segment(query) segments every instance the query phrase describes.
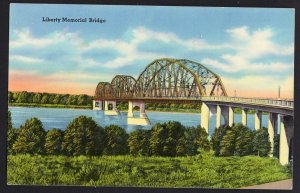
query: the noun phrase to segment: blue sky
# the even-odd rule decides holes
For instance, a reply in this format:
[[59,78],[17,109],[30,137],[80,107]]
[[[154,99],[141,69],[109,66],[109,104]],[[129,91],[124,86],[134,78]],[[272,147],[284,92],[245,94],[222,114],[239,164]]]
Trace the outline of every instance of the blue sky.
[[[221,76],[229,95],[233,95],[235,89],[239,96],[276,97],[278,86],[281,85],[282,95],[289,98],[293,97],[294,41],[294,9],[236,8],[181,7],[148,6],[66,5],[11,4],[10,25],[10,90],[19,90],[23,89],[34,91],[83,93],[92,94],[99,81],[110,81],[115,74],[126,74],[137,77],[144,68],[155,59],[163,57],[178,58],[185,58],[201,63]],[[50,23],[42,22],[42,17],[57,18],[67,17],[72,18],[99,18],[107,20],[104,24],[94,23]],[[20,80],[25,80],[28,84],[21,83]]]

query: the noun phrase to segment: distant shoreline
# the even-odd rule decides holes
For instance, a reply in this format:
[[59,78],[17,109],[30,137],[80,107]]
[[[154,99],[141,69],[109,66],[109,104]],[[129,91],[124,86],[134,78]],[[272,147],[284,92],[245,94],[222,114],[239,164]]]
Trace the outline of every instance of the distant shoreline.
[[[53,108],[72,109],[88,109],[92,110],[92,106],[88,106],[70,105],[52,104],[46,104],[28,103],[9,103],[8,106],[11,107],[23,107],[42,108]],[[157,112],[174,113],[178,113],[197,114],[201,114],[201,111],[197,111],[193,110],[190,112],[185,109],[181,109],[176,111],[172,111],[168,109],[164,110],[147,110],[146,108],[146,112]],[[235,114],[241,114],[241,111],[236,109]],[[118,110],[121,112],[125,112],[128,110]],[[250,111],[248,114],[253,114],[255,113]],[[267,113],[262,113],[265,114]]]

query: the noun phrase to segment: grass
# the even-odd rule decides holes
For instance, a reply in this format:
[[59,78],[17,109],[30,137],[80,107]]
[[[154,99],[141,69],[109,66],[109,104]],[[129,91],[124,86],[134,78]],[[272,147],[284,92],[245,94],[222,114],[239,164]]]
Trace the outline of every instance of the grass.
[[182,157],[172,158],[166,157],[112,156],[89,157],[85,156],[71,157],[60,156],[20,155],[8,155],[8,184],[52,185],[73,185],[96,186],[127,186],[150,187],[198,187],[221,188],[237,188],[291,178],[291,174],[287,168],[280,165],[277,159],[271,158],[262,158],[253,156],[237,157],[215,157],[210,155],[201,157],[201,156]]

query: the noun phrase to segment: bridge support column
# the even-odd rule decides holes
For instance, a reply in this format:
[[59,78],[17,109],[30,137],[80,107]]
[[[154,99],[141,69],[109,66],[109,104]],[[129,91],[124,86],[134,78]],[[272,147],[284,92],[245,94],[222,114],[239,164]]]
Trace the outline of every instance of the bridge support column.
[[262,112],[260,111],[256,111],[254,115],[255,119],[255,130],[259,130],[261,127]]
[[103,102],[102,100],[93,100],[93,110],[102,110]]
[[282,165],[285,165],[289,163],[289,148],[291,138],[293,135],[293,117],[291,116],[282,116],[281,114],[280,119],[280,133],[279,152],[279,160]]
[[247,109],[242,109],[242,125],[247,126]]
[[230,127],[233,126],[234,122],[234,109],[232,107],[228,107],[228,114],[229,112],[228,120],[228,124]]
[[228,106],[221,106],[221,114],[224,118],[224,124],[227,126],[232,126],[234,122],[234,112],[232,107]]
[[108,101],[104,101],[104,110],[107,111],[108,111]]
[[[135,102],[129,101],[128,108],[128,116],[127,120],[128,124],[135,125],[150,125],[150,121],[149,120],[146,113],[145,112],[145,106],[144,102]],[[134,117],[133,114],[133,110],[137,105],[140,109],[140,113],[139,117]]]
[[216,107],[216,128],[222,127],[221,126],[221,118],[222,114],[221,116],[221,110],[222,110],[220,106],[218,104]]
[[209,123],[210,115],[210,111],[208,106],[204,101],[201,106],[201,127],[205,129],[208,134],[209,128]]
[[133,117],[133,110],[134,106],[133,108],[133,102],[131,101],[129,101],[128,106],[128,117]]
[[[106,115],[119,115],[119,111],[117,109],[116,105],[116,101],[104,101],[105,110],[104,113]],[[112,105],[112,109],[109,109],[109,105],[111,104]]]
[[269,113],[268,120],[268,130],[269,138],[271,145],[270,157],[273,157],[274,139],[274,134],[277,133],[278,125],[278,114],[276,113]]

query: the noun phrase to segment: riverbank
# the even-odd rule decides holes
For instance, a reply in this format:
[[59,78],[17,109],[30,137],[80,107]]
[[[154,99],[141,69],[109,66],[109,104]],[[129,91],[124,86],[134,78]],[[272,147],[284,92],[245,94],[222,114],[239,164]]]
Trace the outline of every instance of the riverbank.
[[280,165],[277,159],[266,157],[247,156],[243,157],[215,157],[209,154],[205,154],[201,156],[175,157],[162,157],[124,156],[98,156],[90,157],[86,156],[70,157],[63,156],[13,155],[9,155],[7,164],[8,174],[8,184],[47,185],[71,185],[94,186],[127,186],[150,187],[191,187],[214,188],[237,188],[272,182],[291,178],[291,172],[285,167]]
[[37,107],[48,108],[62,108],[79,109],[92,109],[92,106],[87,106],[71,105],[54,104],[45,104],[29,103],[9,103],[8,106],[21,107],[35,107],[39,108]]

